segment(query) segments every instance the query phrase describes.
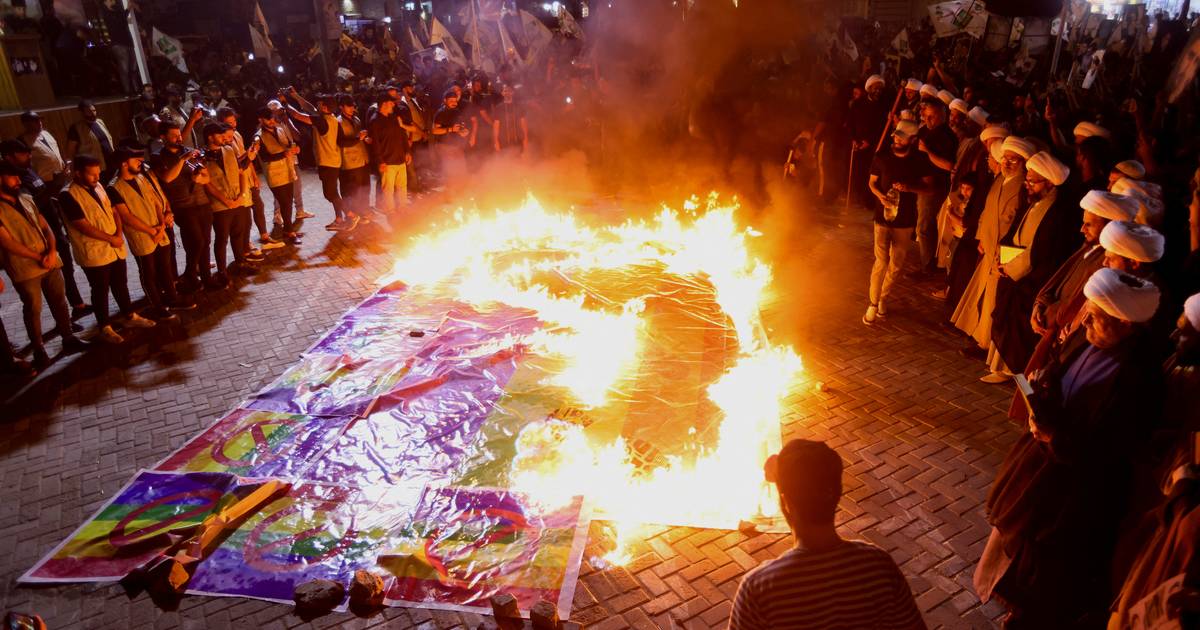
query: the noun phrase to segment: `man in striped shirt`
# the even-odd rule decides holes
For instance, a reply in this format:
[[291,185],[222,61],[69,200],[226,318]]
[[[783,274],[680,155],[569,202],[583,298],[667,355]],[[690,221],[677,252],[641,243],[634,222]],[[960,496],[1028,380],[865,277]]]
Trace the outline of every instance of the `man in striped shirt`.
[[778,486],[782,510],[796,539],[796,547],[776,559],[760,566],[745,575],[735,598],[729,626],[730,630],[785,629],[813,628],[827,630],[903,629],[920,630],[926,629],[904,576],[888,553],[868,543],[841,539],[836,530],[834,518],[842,492],[841,480],[843,465],[839,455],[823,442],[792,440],[766,462],[766,476]]

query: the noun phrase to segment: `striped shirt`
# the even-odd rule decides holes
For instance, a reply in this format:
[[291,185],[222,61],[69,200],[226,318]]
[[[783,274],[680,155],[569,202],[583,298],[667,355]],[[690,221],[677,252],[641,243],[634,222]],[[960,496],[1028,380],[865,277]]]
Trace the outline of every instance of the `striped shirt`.
[[734,602],[729,626],[730,630],[786,629],[856,630],[883,629],[925,630],[925,626],[904,576],[890,556],[884,551],[866,542],[848,541],[832,550],[817,552],[796,548],[749,572],[741,583]]

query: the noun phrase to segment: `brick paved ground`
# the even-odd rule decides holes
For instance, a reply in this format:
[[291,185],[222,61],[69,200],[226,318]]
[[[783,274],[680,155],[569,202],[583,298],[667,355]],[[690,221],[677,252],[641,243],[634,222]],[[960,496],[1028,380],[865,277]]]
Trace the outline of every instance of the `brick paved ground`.
[[[205,298],[199,311],[184,314],[184,324],[136,334],[130,343],[62,361],[33,385],[4,402],[0,458],[0,609],[38,612],[52,628],[396,627],[443,628],[477,625],[479,616],[394,609],[368,620],[332,615],[306,625],[285,606],[240,599],[190,597],[175,611],[159,611],[144,597],[131,601],[111,586],[17,587],[16,578],[85,519],[139,468],[151,466],[238,402],[280,374],[340,314],[369,293],[399,238],[375,226],[333,239],[321,228],[329,212],[310,173],[305,195],[319,215],[305,228],[309,235],[299,255],[276,254],[267,271],[235,292]],[[870,261],[869,223],[865,215],[810,211],[808,223],[793,235],[795,256],[777,268],[784,294],[767,318],[778,337],[793,340],[804,358],[809,381],[792,402],[784,427],[785,436],[827,439],[847,459],[847,494],[838,520],[846,534],[867,538],[891,552],[904,570],[930,627],[990,628],[999,611],[994,605],[981,607],[971,590],[970,575],[987,533],[980,506],[999,461],[1017,433],[1003,422],[1004,391],[975,382],[979,367],[955,353],[961,342],[936,325],[938,304],[907,282],[888,322],[869,329],[859,323]],[[782,552],[791,544],[784,536],[660,527],[637,550],[630,566],[605,569],[586,559],[571,618],[594,628],[723,628],[739,578],[747,569]],[[14,342],[26,339],[12,289],[0,296],[0,314]],[[594,524],[588,550],[598,552],[607,541],[603,524]]]

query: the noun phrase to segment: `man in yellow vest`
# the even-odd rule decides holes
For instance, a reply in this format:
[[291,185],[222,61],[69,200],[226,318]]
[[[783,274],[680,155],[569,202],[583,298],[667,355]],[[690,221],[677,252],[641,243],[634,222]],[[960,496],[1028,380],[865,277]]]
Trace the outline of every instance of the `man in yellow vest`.
[[213,279],[217,287],[228,286],[226,259],[226,248],[231,246],[235,262],[227,271],[240,275],[254,275],[258,271],[249,264],[263,258],[249,259],[247,250],[251,200],[247,170],[250,161],[257,157],[254,151],[249,152],[239,158],[236,148],[232,145],[232,130],[222,123],[209,123],[204,129],[206,147],[204,156],[210,180],[205,186],[212,210],[214,232],[213,247],[218,273]]
[[122,145],[113,153],[118,172],[106,190],[114,209],[120,216],[125,239],[135,257],[143,290],[153,309],[153,316],[160,320],[173,320],[177,317],[170,311],[189,310],[196,307],[195,302],[182,300],[175,290],[176,270],[171,258],[172,245],[166,232],[174,226],[174,218],[169,201],[156,175],[143,167],[146,152],[139,146]]
[[114,166],[109,162],[115,146],[113,139],[103,120],[99,118],[97,108],[90,101],[82,100],[77,106],[82,118],[69,128],[66,150],[66,156],[69,161],[80,153],[86,154],[98,160],[103,174],[110,174]]
[[155,322],[142,317],[134,311],[127,287],[126,251],[120,216],[113,208],[106,191],[100,184],[100,163],[98,159],[86,154],[78,154],[72,161],[72,183],[59,194],[59,205],[67,224],[67,230],[76,262],[82,268],[91,288],[92,308],[100,330],[99,339],[111,343],[121,343],[125,339],[111,327],[108,309],[108,296],[111,292],[129,328],[147,328],[155,326]]
[[367,216],[361,211],[368,206],[369,198],[370,173],[368,148],[366,143],[367,131],[356,113],[357,106],[351,94],[340,94],[338,98],[339,115],[337,119],[338,124],[337,143],[342,153],[339,181],[344,202],[348,202],[348,207],[356,209],[360,217]]
[[313,131],[314,149],[323,196],[332,204],[336,219],[325,227],[329,231],[348,231],[354,229],[360,220],[357,214],[347,206],[339,189],[339,177],[342,164],[342,152],[337,142],[340,125],[333,112],[337,99],[331,95],[317,95],[317,109],[303,99],[293,87],[286,94],[282,92],[278,95],[281,101],[286,101],[287,111],[293,120],[311,126]]
[[256,135],[256,142],[260,145],[259,159],[268,184],[276,203],[276,207],[281,219],[283,240],[290,243],[298,243],[299,235],[294,224],[292,213],[297,175],[294,157],[299,153],[300,147],[292,141],[291,137],[275,118],[270,108],[265,107],[258,109],[259,129]]
[[38,209],[31,195],[21,191],[21,170],[10,164],[0,162],[0,251],[3,261],[3,266],[22,302],[24,322],[33,350],[34,368],[41,372],[51,363],[42,339],[41,311],[43,294],[49,306],[66,352],[80,352],[88,345],[73,335],[62,270],[62,262],[56,251],[56,239],[49,225]]

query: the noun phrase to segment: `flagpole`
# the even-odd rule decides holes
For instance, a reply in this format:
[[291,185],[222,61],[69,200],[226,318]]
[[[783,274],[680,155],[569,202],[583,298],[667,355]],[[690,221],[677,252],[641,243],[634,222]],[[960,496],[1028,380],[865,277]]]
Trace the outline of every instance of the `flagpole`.
[[130,5],[130,0],[122,0],[121,4],[128,13],[128,28],[132,36],[133,52],[142,85],[150,83],[150,78],[145,51],[143,47],[139,28],[135,11],[131,10]]
[[1055,46],[1052,57],[1049,75],[1049,79],[1052,81],[1056,73],[1061,51],[1064,29],[1066,28],[1069,2],[1063,2],[1063,7],[1060,13],[1060,22],[1059,31],[1056,35]]
[[323,5],[327,0],[313,0],[314,12],[317,24],[322,71],[327,90],[332,90],[333,84],[330,68],[328,49],[328,35],[325,22],[325,17]]

